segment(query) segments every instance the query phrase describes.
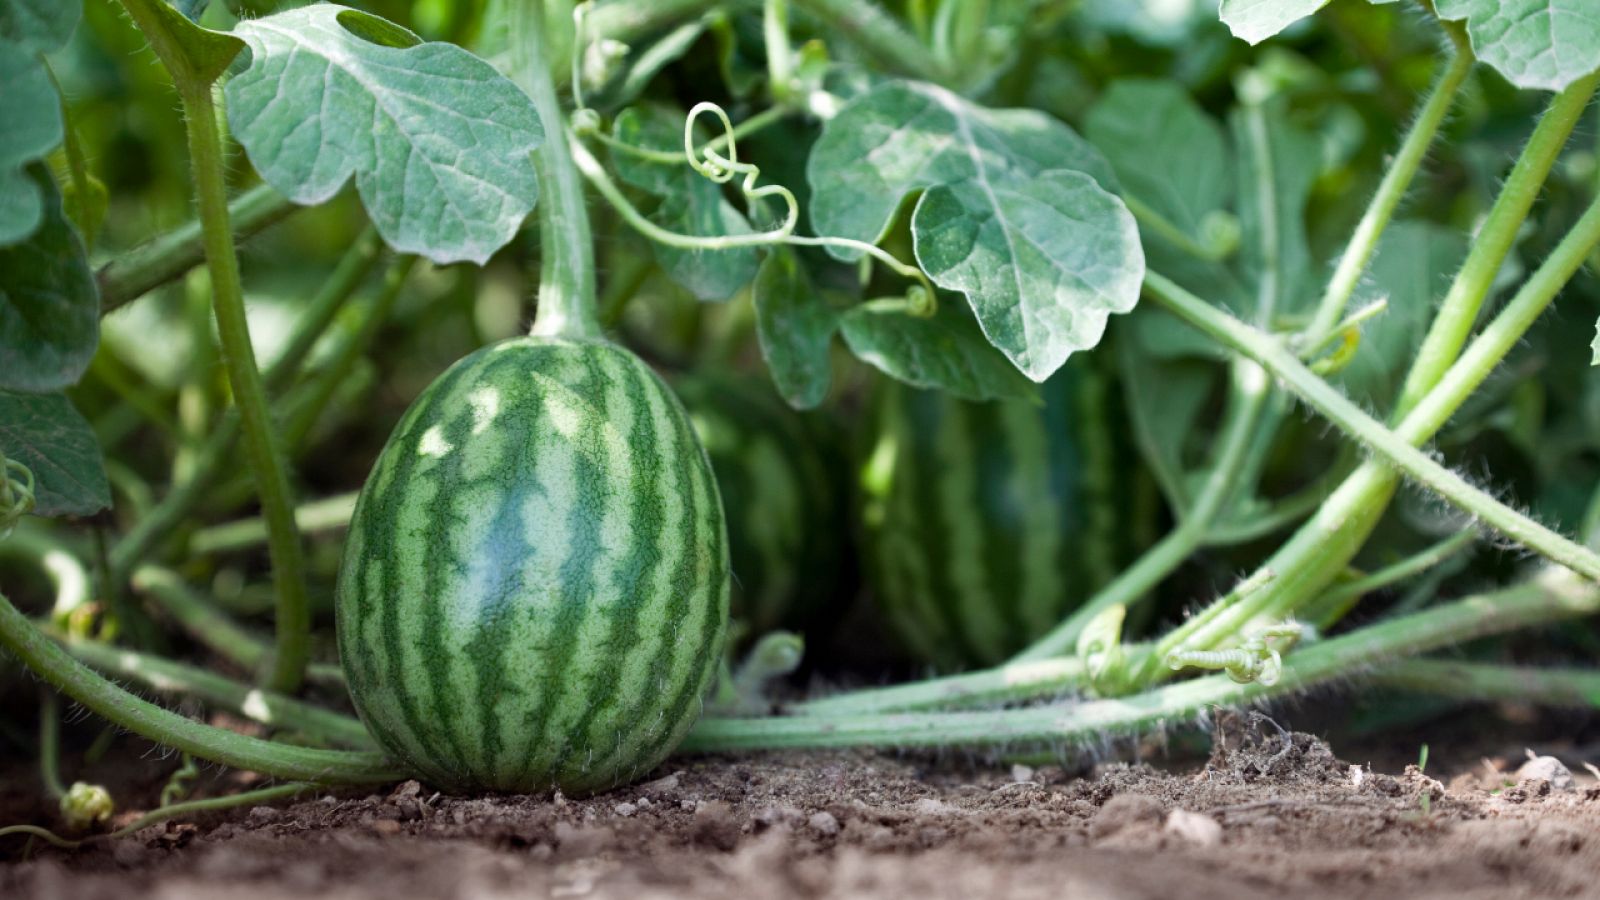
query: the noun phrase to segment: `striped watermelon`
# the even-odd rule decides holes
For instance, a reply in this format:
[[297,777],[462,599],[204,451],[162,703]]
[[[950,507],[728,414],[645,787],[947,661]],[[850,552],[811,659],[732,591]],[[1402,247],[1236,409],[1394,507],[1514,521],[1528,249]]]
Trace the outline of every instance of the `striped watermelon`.
[[605,342],[522,337],[485,348],[461,360],[424,391],[399,423],[364,487],[353,515],[337,589],[336,612],[341,661],[360,717],[383,747],[430,782],[445,789],[587,793],[626,783],[657,765],[692,727],[721,655],[728,609],[728,544],[715,480],[681,406],[655,374],[632,353]]
[[711,460],[727,517],[733,575],[733,612],[754,636],[779,628],[803,630],[836,605],[845,559],[846,497],[842,456],[826,432],[826,423],[792,410],[765,382],[719,373],[694,373],[675,378],[674,385]]
[[918,659],[947,670],[1000,663],[1042,635],[1116,573],[1121,553],[1116,506],[1125,495],[1115,476],[1116,450],[1106,427],[1109,388],[1103,376],[1074,360],[1042,386],[1043,406],[1023,401],[972,403],[886,381],[874,399],[873,441],[861,466],[863,527],[875,597],[892,631]]

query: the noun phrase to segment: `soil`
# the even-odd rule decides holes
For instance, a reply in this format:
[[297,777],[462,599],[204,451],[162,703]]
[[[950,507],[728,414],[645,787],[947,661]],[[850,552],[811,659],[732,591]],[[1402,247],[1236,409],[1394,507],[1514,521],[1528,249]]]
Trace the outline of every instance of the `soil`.
[[[279,807],[246,808],[148,828],[134,836],[65,852],[8,839],[0,846],[0,898],[341,898],[658,897],[974,897],[1199,898],[1446,897],[1451,898],[1600,897],[1600,783],[1581,768],[1573,775],[1552,757],[1530,766],[1517,749],[1486,759],[1436,759],[1426,774],[1402,763],[1353,764],[1312,736],[1282,731],[1266,717],[1231,717],[1217,729],[1211,757],[1163,767],[1117,763],[1075,771],[863,753],[771,754],[674,760],[650,781],[598,797],[444,797],[411,781],[376,794],[334,793]],[[11,767],[0,774],[0,813],[5,821],[44,821],[28,772]],[[174,763],[151,758],[110,785],[118,797],[154,796]],[[231,785],[215,772],[203,789],[217,792]]]

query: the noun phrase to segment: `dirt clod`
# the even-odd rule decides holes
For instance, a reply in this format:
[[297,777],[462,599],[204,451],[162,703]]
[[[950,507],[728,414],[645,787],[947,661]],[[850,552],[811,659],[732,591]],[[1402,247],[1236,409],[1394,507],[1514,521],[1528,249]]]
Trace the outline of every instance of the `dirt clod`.
[[[154,827],[123,841],[94,843],[74,853],[0,842],[0,897],[195,900],[221,895],[260,900],[301,900],[309,896],[388,900],[403,896],[652,898],[863,898],[1007,896],[1265,900],[1403,896],[1449,900],[1600,896],[1600,789],[1586,772],[1574,791],[1552,790],[1550,780],[1486,774],[1475,753],[1455,772],[1436,762],[1427,776],[1398,764],[1351,766],[1316,739],[1243,718],[1225,726],[1227,742],[1205,765],[1105,764],[1085,778],[1052,765],[1020,781],[1010,765],[985,769],[929,758],[847,753],[786,754],[678,761],[657,779],[597,797],[525,796],[448,797],[413,782],[372,795],[348,792]],[[14,790],[0,794],[0,814],[13,821],[45,814]],[[120,788],[118,805],[131,812],[138,792]],[[31,774],[15,768],[0,784],[24,785]],[[165,771],[142,778],[153,801]]]

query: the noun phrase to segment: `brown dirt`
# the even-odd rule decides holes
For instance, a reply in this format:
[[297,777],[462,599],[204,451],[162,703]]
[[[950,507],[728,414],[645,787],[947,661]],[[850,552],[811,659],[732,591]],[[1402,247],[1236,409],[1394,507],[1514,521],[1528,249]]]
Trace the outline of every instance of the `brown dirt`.
[[[675,761],[646,783],[585,801],[559,797],[444,798],[412,782],[375,795],[327,795],[282,808],[242,809],[200,820],[152,827],[130,838],[69,853],[33,848],[25,859],[14,838],[1,846],[0,898],[212,898],[573,897],[988,897],[1199,898],[1446,897],[1451,898],[1600,897],[1600,785],[1580,770],[1573,785],[1515,776],[1515,757],[1473,763],[1442,784],[1408,766],[1394,774],[1340,762],[1326,744],[1307,735],[1282,733],[1269,723],[1234,719],[1209,760],[1170,770],[1116,763],[1078,774],[1057,768],[981,768],[931,760],[851,753],[766,755]],[[30,779],[14,768],[0,782],[0,813],[21,813]],[[151,790],[172,766],[147,761],[145,779],[130,779],[122,791]]]

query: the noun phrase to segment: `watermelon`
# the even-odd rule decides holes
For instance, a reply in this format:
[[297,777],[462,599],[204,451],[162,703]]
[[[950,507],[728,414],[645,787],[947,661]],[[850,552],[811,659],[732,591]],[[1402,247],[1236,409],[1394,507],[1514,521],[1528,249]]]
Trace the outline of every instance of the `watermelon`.
[[825,422],[793,410],[761,379],[748,379],[713,371],[682,375],[673,383],[708,454],[717,480],[728,521],[733,581],[733,614],[752,637],[780,628],[803,631],[838,607],[847,543],[841,537],[849,526],[844,457]]
[[356,504],[339,575],[335,606],[340,655],[357,711],[380,745],[430,783],[446,790],[591,793],[629,782],[656,766],[694,725],[721,655],[728,611],[729,563],[724,521],[715,479],[682,407],[662,381],[632,353],[609,342],[521,337],[487,347],[454,364],[416,399],[386,444]]
[[1105,378],[1075,360],[1041,386],[1042,404],[1021,401],[969,402],[884,380],[873,399],[872,432],[861,467],[864,550],[875,598],[893,635],[918,659],[947,671],[1002,662],[1040,637],[1116,573],[1122,555],[1116,506],[1126,500],[1116,472],[1116,446],[1106,427],[1110,396]]

